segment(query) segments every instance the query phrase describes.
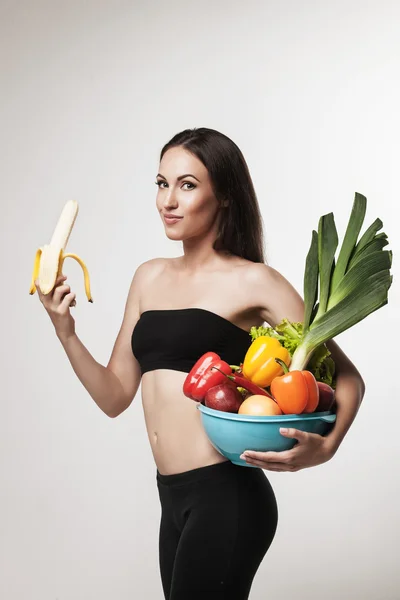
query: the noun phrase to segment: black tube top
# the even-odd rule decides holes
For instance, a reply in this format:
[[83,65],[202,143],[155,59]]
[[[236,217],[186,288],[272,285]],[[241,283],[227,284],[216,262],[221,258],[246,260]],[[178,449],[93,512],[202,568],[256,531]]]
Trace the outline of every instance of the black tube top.
[[189,372],[197,360],[205,353],[209,351],[214,351],[225,361],[233,365],[238,365],[243,361],[248,348],[252,342],[249,332],[245,331],[222,316],[202,308],[187,308],[181,309],[147,310],[142,313],[132,333],[131,343],[132,351],[140,366],[142,374],[152,370],[165,369],[185,372]]

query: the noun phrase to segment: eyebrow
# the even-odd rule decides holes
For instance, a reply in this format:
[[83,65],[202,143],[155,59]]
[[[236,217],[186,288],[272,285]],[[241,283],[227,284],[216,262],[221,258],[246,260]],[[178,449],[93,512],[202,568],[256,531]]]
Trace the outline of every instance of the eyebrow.
[[[178,181],[180,181],[185,178],[188,177],[192,177],[198,181],[200,182],[200,180],[198,178],[191,174],[185,174],[178,177],[177,178]],[[156,175],[166,180],[166,178],[162,175],[159,173]]]

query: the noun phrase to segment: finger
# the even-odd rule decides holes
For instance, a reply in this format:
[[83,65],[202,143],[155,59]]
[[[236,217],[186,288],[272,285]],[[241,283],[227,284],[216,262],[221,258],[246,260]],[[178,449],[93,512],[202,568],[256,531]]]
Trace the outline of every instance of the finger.
[[53,298],[55,293],[61,286],[66,285],[65,282],[67,278],[65,275],[59,275],[56,279],[53,287],[51,291]]
[[297,439],[299,442],[304,441],[306,441],[310,434],[307,432],[298,429],[292,428],[280,428],[280,433],[286,437]]
[[56,304],[60,304],[62,300],[65,295],[71,292],[71,289],[69,285],[65,284],[66,285],[60,285],[55,288],[53,292],[53,298]]
[[61,274],[61,275],[58,276],[55,283],[55,286],[60,285],[62,283],[64,283],[67,278],[67,276]]
[[250,451],[245,451],[241,457],[245,459],[248,458],[258,460],[269,463],[273,463],[274,462],[279,463],[283,463],[290,462],[290,459],[293,458],[293,454],[291,450],[287,451],[283,451],[279,452],[271,451],[264,452]]
[[59,314],[64,315],[68,312],[71,302],[75,299],[76,295],[74,292],[71,292],[66,295],[63,299],[58,308],[57,311]]

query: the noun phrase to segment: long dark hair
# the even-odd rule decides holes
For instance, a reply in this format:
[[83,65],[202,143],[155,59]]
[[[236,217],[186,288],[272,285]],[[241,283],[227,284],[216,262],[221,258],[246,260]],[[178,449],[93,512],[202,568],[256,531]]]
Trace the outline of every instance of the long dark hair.
[[263,223],[257,198],[247,164],[241,151],[235,143],[225,135],[215,130],[207,128],[194,128],[185,130],[175,135],[161,150],[160,161],[168,149],[175,147],[182,146],[193,154],[204,164],[208,171],[216,198],[222,207],[224,201],[228,201],[219,221],[219,231],[213,247],[217,250],[225,250],[233,254],[254,262],[265,263],[264,246]]

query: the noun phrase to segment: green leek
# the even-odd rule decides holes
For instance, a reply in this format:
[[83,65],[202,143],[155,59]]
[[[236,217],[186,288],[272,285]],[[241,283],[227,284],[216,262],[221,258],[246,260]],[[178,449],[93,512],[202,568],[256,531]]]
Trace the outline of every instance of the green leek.
[[[311,246],[306,260],[304,279],[304,302],[305,306],[303,327],[299,342],[293,354],[289,370],[304,370],[316,349],[388,303],[388,293],[393,277],[390,272],[392,261],[392,252],[382,249],[389,243],[385,233],[377,233],[383,226],[382,222],[377,218],[357,242],[364,221],[366,209],[366,198],[356,192],[351,214],[342,245],[336,263],[335,257],[338,241],[334,218],[332,213],[322,216],[319,222],[318,233],[313,230]],[[319,282],[319,303],[318,301],[318,284]]]

